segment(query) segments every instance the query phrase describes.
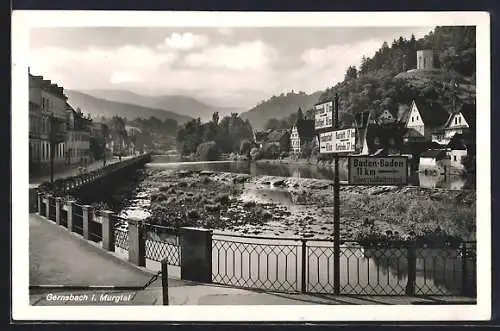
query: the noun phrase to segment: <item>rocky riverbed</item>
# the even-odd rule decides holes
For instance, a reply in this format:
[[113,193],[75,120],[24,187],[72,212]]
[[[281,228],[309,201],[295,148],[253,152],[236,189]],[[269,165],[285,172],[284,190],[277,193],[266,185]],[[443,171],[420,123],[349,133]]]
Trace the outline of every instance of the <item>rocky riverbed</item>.
[[[299,178],[286,178],[270,176],[253,177],[242,174],[199,171],[147,169],[145,178],[140,184],[135,198],[123,212],[125,216],[134,213],[152,223],[173,227],[188,226],[197,226],[230,233],[264,236],[285,237],[302,237],[322,239],[331,239],[333,230],[333,193],[331,181]],[[418,236],[475,240],[475,191],[459,191],[437,190],[412,187],[389,187],[385,186],[369,187],[341,186],[341,237],[345,240],[376,239],[398,239]]]

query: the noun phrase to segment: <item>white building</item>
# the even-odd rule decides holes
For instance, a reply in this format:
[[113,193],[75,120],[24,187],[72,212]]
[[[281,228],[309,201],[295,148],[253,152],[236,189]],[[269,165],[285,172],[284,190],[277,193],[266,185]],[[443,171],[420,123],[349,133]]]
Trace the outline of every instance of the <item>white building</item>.
[[458,112],[451,114],[447,121],[443,127],[433,132],[432,137],[432,141],[441,144],[448,144],[451,140],[456,134],[466,134],[471,132],[475,130],[475,123],[476,109],[475,105],[469,104],[463,104]]

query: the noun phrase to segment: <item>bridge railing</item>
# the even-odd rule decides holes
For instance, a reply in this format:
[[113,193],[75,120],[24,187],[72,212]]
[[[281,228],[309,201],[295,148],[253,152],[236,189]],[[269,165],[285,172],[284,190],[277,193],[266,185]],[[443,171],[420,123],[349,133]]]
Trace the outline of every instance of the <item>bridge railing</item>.
[[[198,228],[175,228],[149,224],[142,220],[121,217],[110,211],[95,210],[91,207],[51,196],[41,196],[45,208],[40,208],[39,213],[74,232],[81,234],[85,239],[100,242],[104,250],[113,251],[117,248],[127,251],[130,262],[146,267],[146,260],[161,262],[165,259],[169,265],[181,267],[181,277],[186,280],[215,283],[239,287],[284,292],[296,292],[320,294],[371,295],[407,295],[411,296],[440,295],[459,295],[476,297],[476,242],[424,241],[379,241],[375,242],[341,241],[340,265],[334,266],[333,241],[295,237],[287,238],[266,237],[220,233]],[[340,293],[335,293],[334,273],[340,273]],[[52,211],[55,202],[56,212],[54,221]]]

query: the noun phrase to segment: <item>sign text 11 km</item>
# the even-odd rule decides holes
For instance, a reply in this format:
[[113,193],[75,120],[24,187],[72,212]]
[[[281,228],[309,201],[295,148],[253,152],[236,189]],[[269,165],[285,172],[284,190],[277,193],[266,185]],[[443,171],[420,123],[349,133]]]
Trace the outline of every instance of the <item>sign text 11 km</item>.
[[408,185],[408,166],[406,157],[396,156],[385,157],[363,156],[350,156],[348,162],[348,181],[350,185]]

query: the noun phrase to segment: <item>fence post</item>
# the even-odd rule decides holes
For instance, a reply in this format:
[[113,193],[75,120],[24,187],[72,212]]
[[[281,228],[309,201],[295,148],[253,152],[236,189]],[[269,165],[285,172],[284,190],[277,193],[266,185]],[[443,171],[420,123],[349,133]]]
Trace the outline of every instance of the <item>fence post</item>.
[[162,260],[161,264],[162,284],[162,291],[163,305],[169,305],[168,281],[168,262],[166,258]]
[[44,203],[45,203],[45,217],[50,220],[50,199],[52,196],[51,194],[47,194],[45,197],[45,199],[46,199]]
[[181,279],[208,283],[212,283],[212,236],[213,232],[211,230],[189,227],[181,227],[179,231],[181,251]]
[[467,267],[467,248],[466,243],[462,243],[461,256],[462,254],[462,280],[461,278],[462,284],[462,295],[466,296],[468,294],[467,287],[467,279],[468,281],[467,272],[468,272]]
[[38,206],[38,213],[40,216],[44,216],[42,212],[43,195],[43,193],[42,192],[38,192],[37,196]]
[[73,205],[75,202],[74,200],[70,200],[68,201],[67,202],[67,227],[70,232],[74,232],[73,218],[74,214],[74,210]]
[[103,210],[105,211],[101,211],[102,219],[102,241],[103,249],[113,252],[115,251],[115,241],[114,222],[113,211]]
[[55,205],[56,211],[55,218],[56,224],[60,225],[61,217],[60,218],[61,212],[61,204],[62,198],[60,197],[56,197]]
[[301,253],[301,293],[305,293],[307,290],[306,278],[307,260],[307,250],[306,241],[305,239],[301,239],[302,246]]
[[129,257],[129,261],[139,266],[145,267],[145,242],[144,229],[142,225],[142,220],[138,219],[130,218],[128,221],[128,229],[129,247],[128,251]]
[[92,220],[93,216],[92,210],[92,206],[88,205],[83,205],[82,208],[82,219],[83,237],[87,240],[89,240],[89,224]]
[[416,246],[415,242],[413,242],[408,245],[407,249],[408,269],[408,279],[406,287],[406,295],[410,296],[414,296],[415,294],[416,272]]
[[38,204],[37,206],[38,200],[38,188],[34,187],[29,189],[29,204],[30,202],[29,211],[31,213],[33,213],[38,211]]

